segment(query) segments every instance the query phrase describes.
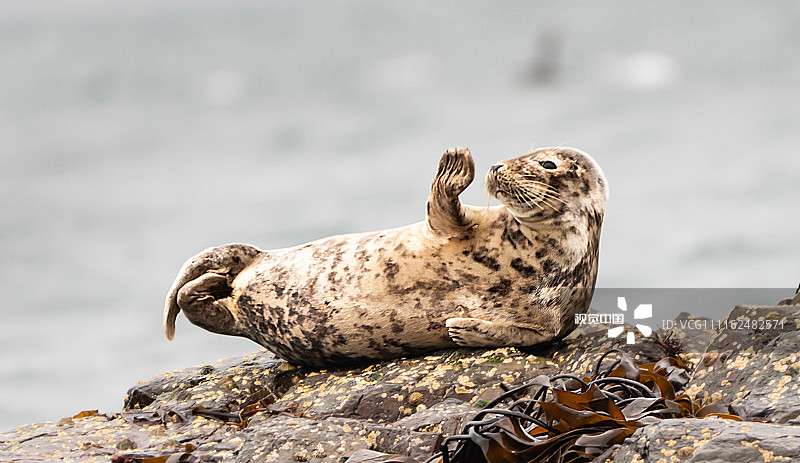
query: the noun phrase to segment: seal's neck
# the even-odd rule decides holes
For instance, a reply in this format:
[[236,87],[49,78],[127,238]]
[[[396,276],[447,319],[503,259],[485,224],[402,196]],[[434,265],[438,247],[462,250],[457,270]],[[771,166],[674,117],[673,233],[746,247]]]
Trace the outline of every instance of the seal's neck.
[[533,221],[523,218],[512,217],[519,225],[520,231],[532,242],[544,243],[551,247],[559,247],[564,253],[557,253],[562,263],[570,267],[577,264],[587,257],[596,257],[599,245],[600,230],[602,223],[602,214],[585,212],[580,214],[564,214],[540,220]]

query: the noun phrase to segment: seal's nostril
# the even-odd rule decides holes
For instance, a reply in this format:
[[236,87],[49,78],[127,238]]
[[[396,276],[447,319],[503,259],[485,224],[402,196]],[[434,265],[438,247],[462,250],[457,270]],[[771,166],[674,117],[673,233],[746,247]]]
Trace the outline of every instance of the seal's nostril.
[[494,173],[501,169],[505,167],[505,165],[501,164],[495,164],[490,167],[490,172],[493,173]]

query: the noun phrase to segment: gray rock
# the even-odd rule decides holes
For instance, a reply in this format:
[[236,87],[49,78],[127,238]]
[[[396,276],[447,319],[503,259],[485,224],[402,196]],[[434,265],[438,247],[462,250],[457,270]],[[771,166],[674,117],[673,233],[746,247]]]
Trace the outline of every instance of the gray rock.
[[656,424],[641,428],[619,448],[611,461],[615,463],[632,463],[701,462],[712,463],[735,462],[745,463],[754,462],[796,462],[800,460],[800,428],[796,427],[764,423],[740,422],[722,419],[666,419]]
[[24,426],[8,433],[0,434],[0,461],[42,461],[107,462],[114,456],[134,458],[147,458],[186,452],[188,447],[196,457],[204,456],[214,458],[219,461],[234,461],[234,451],[245,442],[239,435],[242,431],[236,427],[222,426],[218,422],[196,417],[191,422],[177,422],[155,423],[137,420],[129,414],[104,415],[96,414],[88,417],[64,419],[55,424],[51,422]]
[[[477,407],[502,393],[499,383],[521,384],[540,374],[552,374],[558,371],[556,363],[533,354],[510,348],[495,349],[462,349],[445,351],[425,357],[384,362],[363,368],[312,372],[307,373],[284,362],[273,360],[263,352],[206,366],[165,373],[138,384],[127,393],[124,412],[107,416],[98,414],[83,418],[66,418],[57,423],[30,425],[0,435],[0,461],[56,460],[85,461],[108,461],[110,457],[141,459],[175,454],[215,461],[311,461],[322,458],[334,462],[361,447],[389,453],[401,452],[423,460],[435,451],[442,434],[456,432]],[[269,407],[239,425],[226,424],[201,416],[205,409],[225,409],[231,417],[246,404],[260,401]]]
[[494,349],[462,349],[444,352],[424,357],[384,362],[359,369],[322,371],[309,373],[302,382],[289,390],[275,405],[289,407],[307,417],[319,418],[333,416],[369,420],[386,423],[390,423],[428,408],[450,398],[465,402],[477,402],[496,395],[500,392],[498,383],[521,384],[540,374],[551,374],[557,371],[555,364],[541,357],[525,353],[513,348]]
[[723,327],[713,339],[696,369],[687,392],[691,396],[701,393],[708,394],[710,399],[726,401],[741,409],[743,416],[747,419],[757,419],[783,423],[800,424],[800,337],[800,306],[764,307],[736,306],[722,323]]
[[373,444],[377,435],[374,431],[368,432],[363,423],[353,420],[334,418],[320,420],[285,416],[261,416],[253,420],[243,434],[245,442],[235,462],[240,463],[323,461],[337,462],[359,449],[369,448]]
[[793,298],[787,298],[780,301],[779,300],[778,306],[796,305],[800,305],[800,287],[799,285]]
[[424,410],[420,410],[409,416],[394,422],[393,426],[414,431],[439,433],[446,436],[456,434],[462,429],[471,416],[475,414],[479,409],[469,404],[451,398]]
[[281,396],[303,376],[303,369],[295,367],[281,360],[277,360],[265,350],[238,358],[221,360],[212,365],[201,366],[160,374],[146,381],[142,381],[128,390],[124,402],[124,408],[135,410],[156,410],[169,404],[176,410],[186,410],[193,407],[218,408],[233,403],[251,402],[265,399],[271,403]]
[[[187,461],[250,462],[339,462],[360,449],[407,456],[422,462],[435,451],[442,437],[459,433],[468,419],[506,388],[522,384],[538,376],[560,373],[591,374],[600,355],[611,348],[622,348],[643,364],[664,357],[664,346],[650,339],[637,338],[637,344],[627,345],[623,337],[610,339],[604,326],[582,326],[563,341],[532,349],[453,349],[421,357],[383,362],[359,368],[310,371],[276,360],[263,351],[245,357],[162,374],[129,389],[122,413],[65,418],[58,422],[29,425],[0,435],[0,461],[127,461],[170,456]],[[749,415],[792,424],[796,422],[800,403],[797,380],[800,367],[797,323],[800,307],[736,308],[729,317],[731,321],[739,316],[784,321],[782,329],[727,330],[713,339],[693,380],[693,392],[705,391],[717,398],[729,398]],[[800,428],[754,423],[735,423],[722,420],[667,420],[644,429],[619,448],[613,461],[634,461],[640,451],[658,463],[690,458],[718,458],[704,461],[732,461],[716,447],[707,447],[705,441],[734,446],[737,461],[789,461],[782,456],[798,454],[797,438]],[[697,347],[712,336],[709,330],[699,329],[695,332],[685,331],[682,342]],[[379,456],[362,452],[363,461]],[[684,314],[685,321],[698,319]]]
[[570,337],[564,341],[552,355],[553,362],[560,366],[560,371],[572,374],[589,376],[594,373],[597,361],[602,354],[612,349],[619,349],[628,353],[638,364],[656,362],[665,356],[664,349],[654,342],[654,338],[643,338],[632,344],[627,344],[623,336],[616,338],[609,338],[606,329],[582,333],[574,338]]
[[709,343],[716,333],[716,323],[709,318],[692,315],[686,312],[681,312],[672,322],[673,330],[660,330],[662,336],[670,332],[674,335],[674,339],[679,343],[683,352],[691,356],[699,358],[705,351]]

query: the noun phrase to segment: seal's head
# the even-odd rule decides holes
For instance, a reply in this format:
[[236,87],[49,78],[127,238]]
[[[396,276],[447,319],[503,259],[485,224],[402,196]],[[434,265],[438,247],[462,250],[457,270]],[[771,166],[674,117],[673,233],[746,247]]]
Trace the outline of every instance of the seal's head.
[[538,222],[558,216],[562,217],[570,215],[583,216],[588,214],[602,217],[608,195],[607,182],[598,164],[588,155],[578,150],[570,148],[542,148],[531,153],[498,163],[491,167],[487,176],[486,182],[488,193],[498,199],[521,222]]

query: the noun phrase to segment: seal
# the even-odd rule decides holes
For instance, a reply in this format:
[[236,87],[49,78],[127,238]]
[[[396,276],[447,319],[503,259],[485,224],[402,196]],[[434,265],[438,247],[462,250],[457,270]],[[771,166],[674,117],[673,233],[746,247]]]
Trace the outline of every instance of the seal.
[[320,368],[414,355],[455,346],[529,346],[562,338],[574,328],[574,314],[586,312],[593,295],[598,263],[599,239],[608,192],[606,179],[596,161],[579,150],[561,147],[541,149],[491,166],[486,178],[487,191],[502,205],[482,208],[461,204],[459,196],[475,178],[472,154],[465,148],[450,149],[442,155],[427,203],[426,220],[407,226],[383,231],[335,236],[290,248],[264,251],[245,244],[231,244],[207,249],[186,261],[167,295],[163,321],[167,338],[174,338],[176,317],[180,311],[194,324],[216,333],[246,337],[290,362]]

